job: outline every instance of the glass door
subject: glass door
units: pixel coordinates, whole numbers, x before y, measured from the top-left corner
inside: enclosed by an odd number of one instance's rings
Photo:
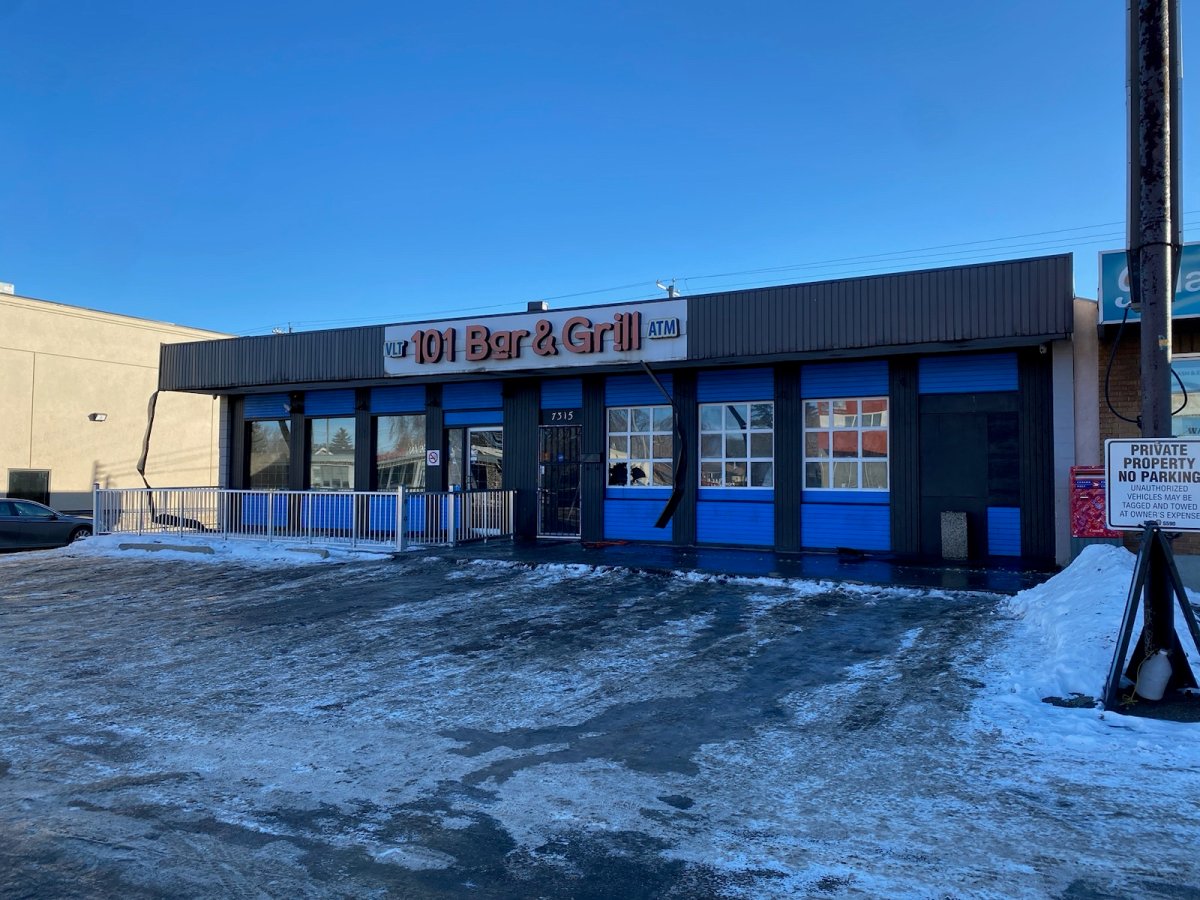
[[[581,428],[577,426],[542,426],[540,430],[539,453],[539,537],[580,538],[580,444]]]

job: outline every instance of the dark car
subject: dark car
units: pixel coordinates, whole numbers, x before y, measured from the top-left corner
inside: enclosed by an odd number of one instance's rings
[[[59,547],[90,536],[92,532],[92,521],[88,518],[63,514],[41,504],[27,500],[7,498],[0,498],[0,550],[46,548]]]

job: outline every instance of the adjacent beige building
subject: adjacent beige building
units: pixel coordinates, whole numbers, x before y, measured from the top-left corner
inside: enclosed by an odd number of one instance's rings
[[[0,478],[0,495],[27,496],[65,511],[90,510],[92,483],[107,487],[143,487],[136,466],[141,453],[149,399],[157,387],[160,344],[228,337],[224,334],[18,296],[11,285],[0,283]],[[164,392],[159,396],[145,477],[153,487],[218,484],[219,401],[203,395]]]

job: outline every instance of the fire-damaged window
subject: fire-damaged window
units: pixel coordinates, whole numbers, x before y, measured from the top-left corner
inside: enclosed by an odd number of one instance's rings
[[[774,402],[741,402],[737,403],[705,404],[700,405],[700,487],[739,487],[772,488],[774,479]]]
[[[608,409],[608,485],[613,486],[648,487],[669,487],[673,485],[673,408],[665,406],[616,407]]]
[[[886,397],[805,400],[805,490],[888,490],[888,401]]]

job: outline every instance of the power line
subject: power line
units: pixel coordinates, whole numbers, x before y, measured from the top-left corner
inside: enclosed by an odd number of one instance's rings
[[[832,272],[823,272],[820,278],[876,274],[900,263],[915,265],[951,261],[966,256],[985,259],[1004,256],[1015,250],[1033,252],[1112,242],[1124,236],[1122,231],[1079,235],[1075,237],[1010,244],[1004,242],[1089,231],[1123,225],[1123,220],[1073,227],[890,251],[783,265],[679,277],[682,283],[807,270],[837,269]],[[651,278],[619,285],[542,297],[538,299],[560,300],[605,294],[638,287],[651,282]],[[314,328],[381,322],[380,316],[294,321],[292,325]],[[513,309],[516,304],[507,302],[445,309],[440,312],[447,314],[478,312],[497,309]],[[789,283],[788,279],[766,285],[760,280],[721,285],[720,289],[756,285],[766,287]],[[630,302],[635,299],[646,299],[646,293],[609,302]],[[264,332],[272,326],[240,332],[244,335]],[[1182,215],[1200,215],[1200,209]],[[858,263],[855,267],[845,268],[847,263]]]

